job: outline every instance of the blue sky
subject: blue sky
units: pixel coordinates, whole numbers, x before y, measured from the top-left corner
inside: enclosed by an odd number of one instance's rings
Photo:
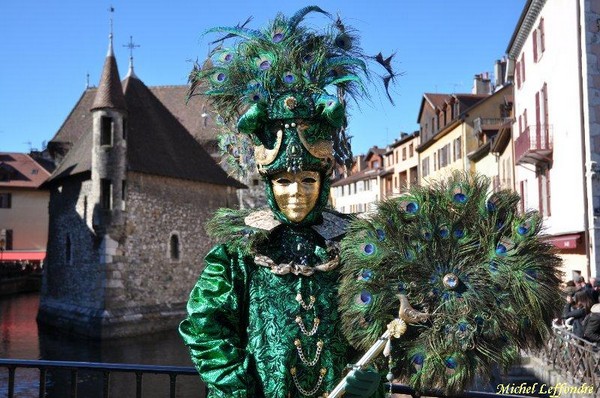
[[[471,92],[474,74],[493,71],[494,62],[504,54],[526,0],[443,0],[297,1],[278,2],[271,0],[241,1],[191,1],[91,0],[21,0],[0,2],[0,137],[0,152],[27,152],[32,148],[38,149],[53,137],[85,89],[88,72],[91,85],[97,85],[107,48],[109,25],[109,6],[113,6],[115,53],[122,78],[127,72],[129,50],[125,47],[131,35],[138,47],[134,52],[135,73],[147,86],[185,84],[192,60],[207,55],[209,40],[200,36],[203,31],[214,26],[232,26],[252,15],[251,27],[260,28],[280,11],[288,15],[307,5],[315,4],[333,14],[339,13],[346,23],[360,31],[362,48],[368,53],[396,53],[396,70],[403,72],[392,91],[395,106],[390,105],[382,91],[372,88],[372,100],[351,109],[350,129],[354,153],[365,153],[373,144],[383,148],[401,133],[419,129],[416,120],[423,92]],[[319,25],[323,20],[316,17],[307,20]]]

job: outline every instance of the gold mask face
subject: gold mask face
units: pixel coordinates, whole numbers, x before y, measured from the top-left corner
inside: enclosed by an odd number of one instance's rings
[[[275,175],[271,180],[275,200],[282,213],[292,222],[300,222],[309,214],[314,207],[319,197],[320,185],[320,173],[313,171],[304,171],[297,173],[282,172]]]

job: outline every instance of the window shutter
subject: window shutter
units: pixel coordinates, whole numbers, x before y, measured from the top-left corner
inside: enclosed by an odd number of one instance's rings
[[[540,113],[540,92],[536,92],[535,97],[535,101],[536,111],[535,109],[536,115],[536,143],[539,148],[541,142],[540,139],[541,126]]]
[[[520,181],[519,191],[521,199],[520,202],[520,207],[521,213],[525,213],[525,181]]]
[[[542,89],[543,100],[544,112],[544,130],[546,141],[547,139],[549,143],[549,117],[548,104],[547,85],[545,82]]]
[[[537,46],[538,36],[538,31],[534,29],[532,37],[533,45],[533,56],[534,62],[537,62],[538,60],[537,52],[538,50]]]
[[[545,19],[541,18],[539,27],[540,41],[540,45],[541,49],[540,49],[542,53],[545,51],[545,41],[544,24],[544,20]]]
[[[546,170],[546,187],[547,201],[546,206],[547,204],[547,215],[551,217],[551,200],[550,181],[550,170],[548,167]]]

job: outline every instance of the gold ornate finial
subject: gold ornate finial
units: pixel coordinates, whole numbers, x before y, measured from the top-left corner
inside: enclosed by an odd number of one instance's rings
[[[399,313],[398,317],[404,321],[408,323],[422,322],[426,320],[430,314],[418,311],[413,308],[410,304],[406,295],[400,293],[398,296],[400,300],[400,304]]]

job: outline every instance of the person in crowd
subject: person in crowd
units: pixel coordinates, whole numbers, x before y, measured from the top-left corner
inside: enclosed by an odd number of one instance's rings
[[[592,343],[596,343],[600,342],[600,304],[597,303],[592,306],[590,314],[585,322],[584,331],[584,338]]]
[[[574,334],[578,337],[583,338],[584,334],[584,324],[586,316],[591,312],[591,308],[594,304],[592,301],[591,296],[584,290],[582,291],[577,291],[573,297],[567,296],[567,302],[563,310],[562,317],[567,325],[571,325],[573,334]]]

